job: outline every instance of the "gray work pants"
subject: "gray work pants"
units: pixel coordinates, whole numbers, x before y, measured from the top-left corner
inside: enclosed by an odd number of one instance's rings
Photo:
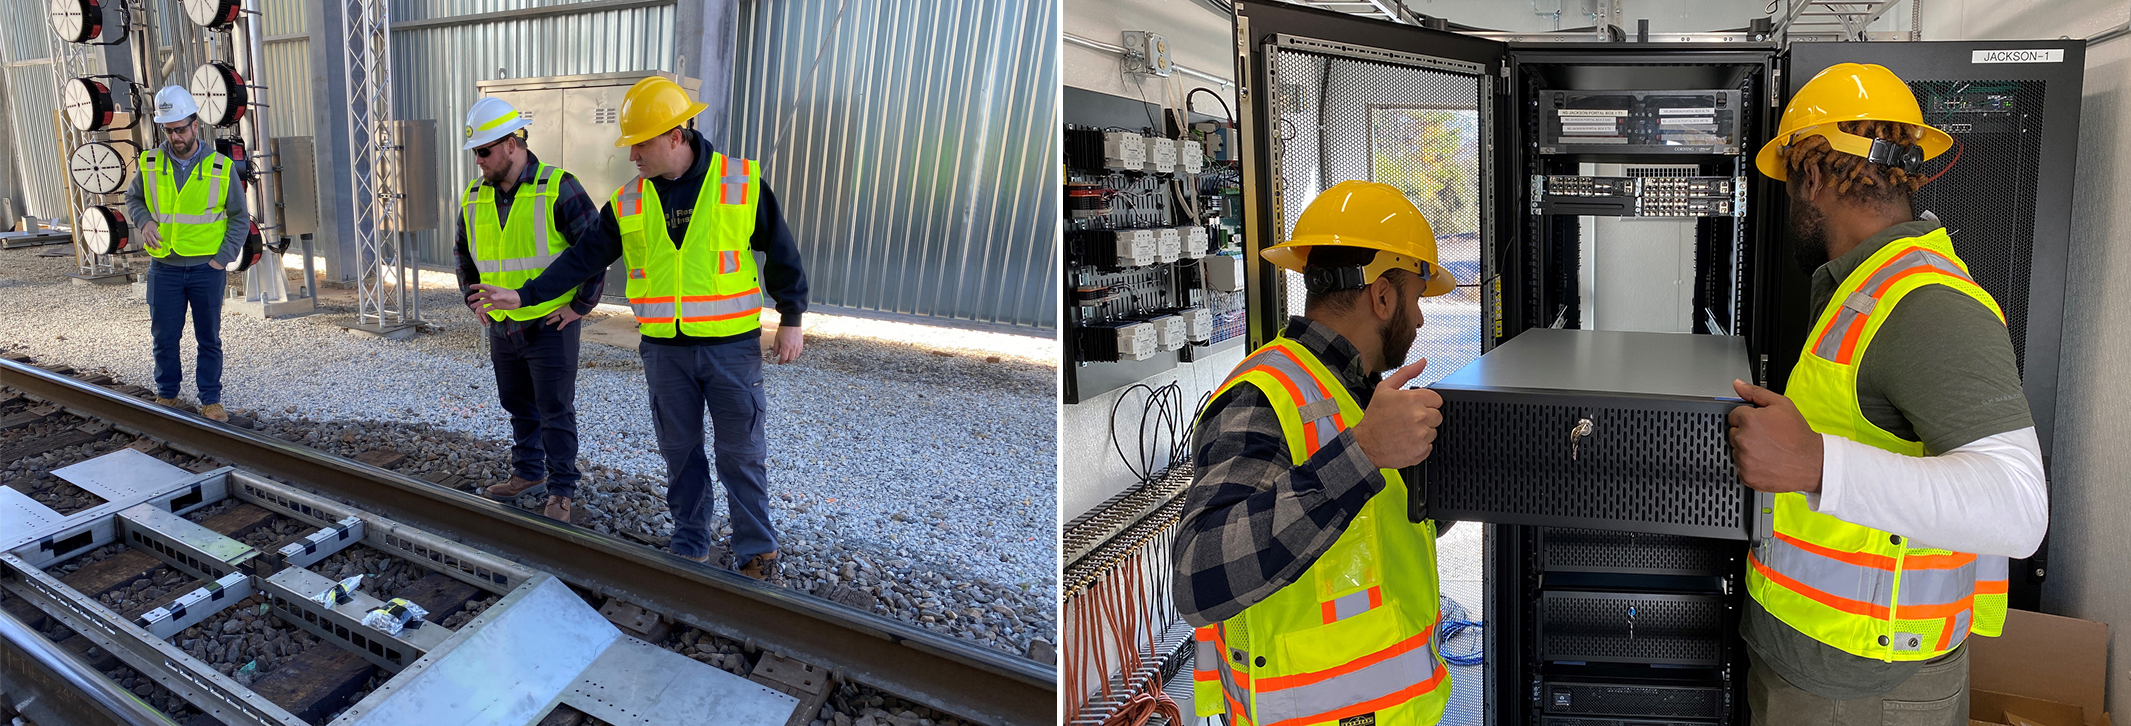
[[[1965,646],[1924,664],[1914,676],[1880,696],[1838,701],[1819,697],[1790,684],[1750,653],[1752,667],[1747,678],[1747,694],[1752,726],[1965,726],[1968,722],[1968,660]]]

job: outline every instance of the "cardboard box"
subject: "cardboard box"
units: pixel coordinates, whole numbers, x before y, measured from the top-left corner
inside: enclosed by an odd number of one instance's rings
[[[2109,626],[2101,623],[2019,610],[2009,610],[2002,638],[1971,637],[1967,641],[1970,660],[1970,724],[1974,726],[2112,726],[2104,705]]]

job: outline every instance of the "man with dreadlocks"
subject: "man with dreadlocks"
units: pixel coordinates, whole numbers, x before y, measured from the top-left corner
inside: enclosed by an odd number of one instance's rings
[[[1810,273],[1815,320],[1783,396],[1741,381],[1734,386],[1748,404],[1732,411],[1730,437],[1739,477],[1751,488],[1775,494],[1773,536],[1756,542],[1747,564],[1749,603],[1740,626],[1749,650],[1748,699],[1754,724],[1965,724],[1968,713],[1966,635],[1998,636],[2006,608],[2007,558],[2032,555],[2047,527],[2047,502],[2038,443],[1999,306],[1972,279],[1947,233],[1932,216],[1914,217],[1911,194],[1925,182],[1918,168],[1953,144],[1944,132],[1924,124],[1918,103],[1904,82],[1882,66],[1843,63],[1809,80],[1787,107],[1775,138],[1760,150],[1756,165],[1767,176],[1786,183],[1798,262]]]

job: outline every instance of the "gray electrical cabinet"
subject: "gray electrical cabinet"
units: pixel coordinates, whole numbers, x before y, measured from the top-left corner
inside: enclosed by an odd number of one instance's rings
[[[701,81],[666,72],[634,71],[630,72],[479,81],[476,85],[479,94],[504,99],[530,118],[528,148],[544,162],[555,165],[577,176],[596,206],[604,203],[617,188],[638,176],[627,148],[614,146],[620,134],[618,120],[624,94],[636,82],[655,75],[677,81],[693,98],[699,94]],[[609,269],[604,297],[611,301],[625,300],[626,264],[618,259]]]

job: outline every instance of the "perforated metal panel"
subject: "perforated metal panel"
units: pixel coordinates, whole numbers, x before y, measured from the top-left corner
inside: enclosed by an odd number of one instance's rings
[[[1542,528],[1539,539],[1543,569],[1550,572],[1629,573],[1710,576],[1722,576],[1737,572],[1743,545],[1729,541],[1673,535],[1582,529]]]
[[[1397,187],[1420,209],[1435,233],[1440,259],[1462,285],[1454,293],[1421,301],[1426,322],[1404,362],[1429,357],[1430,367],[1419,380],[1425,385],[1480,356],[1482,307],[1478,291],[1486,234],[1492,223],[1486,212],[1491,194],[1480,162],[1490,125],[1491,108],[1480,105],[1490,80],[1483,76],[1396,62],[1389,56],[1375,60],[1281,47],[1271,53],[1274,95],[1278,238],[1267,245],[1286,242],[1303,210],[1325,189],[1347,180],[1377,181]],[[1306,296],[1300,273],[1284,272],[1286,309],[1289,315],[1302,315]]]
[[[2025,372],[2029,296],[2034,250],[2037,178],[2042,142],[2046,81],[1972,81],[1916,81],[1909,84],[1925,111],[1926,121],[1948,132],[1957,140],[1956,148],[1927,163],[1926,176],[1939,175],[1917,191],[1914,201],[1918,210],[1929,210],[1939,217],[1975,281],[1992,295],[2003,311],[2020,369]]]
[[[1747,540],[1751,532],[1750,491],[1738,483],[1729,457],[1725,417],[1730,405],[1721,403],[1668,403],[1667,407],[1627,407],[1621,398],[1609,406],[1566,405],[1580,397],[1481,393],[1439,389],[1445,400],[1435,451],[1427,462],[1428,504],[1432,517],[1504,523],[1550,525]],[[1595,422],[1592,433],[1572,445],[1569,433],[1585,417]],[[1563,405],[1512,402],[1504,398],[1562,401]]]
[[[1725,635],[1723,596],[1553,591],[1542,594],[1538,612],[1539,657],[1546,661],[1601,662],[1709,666],[1721,665]]]

